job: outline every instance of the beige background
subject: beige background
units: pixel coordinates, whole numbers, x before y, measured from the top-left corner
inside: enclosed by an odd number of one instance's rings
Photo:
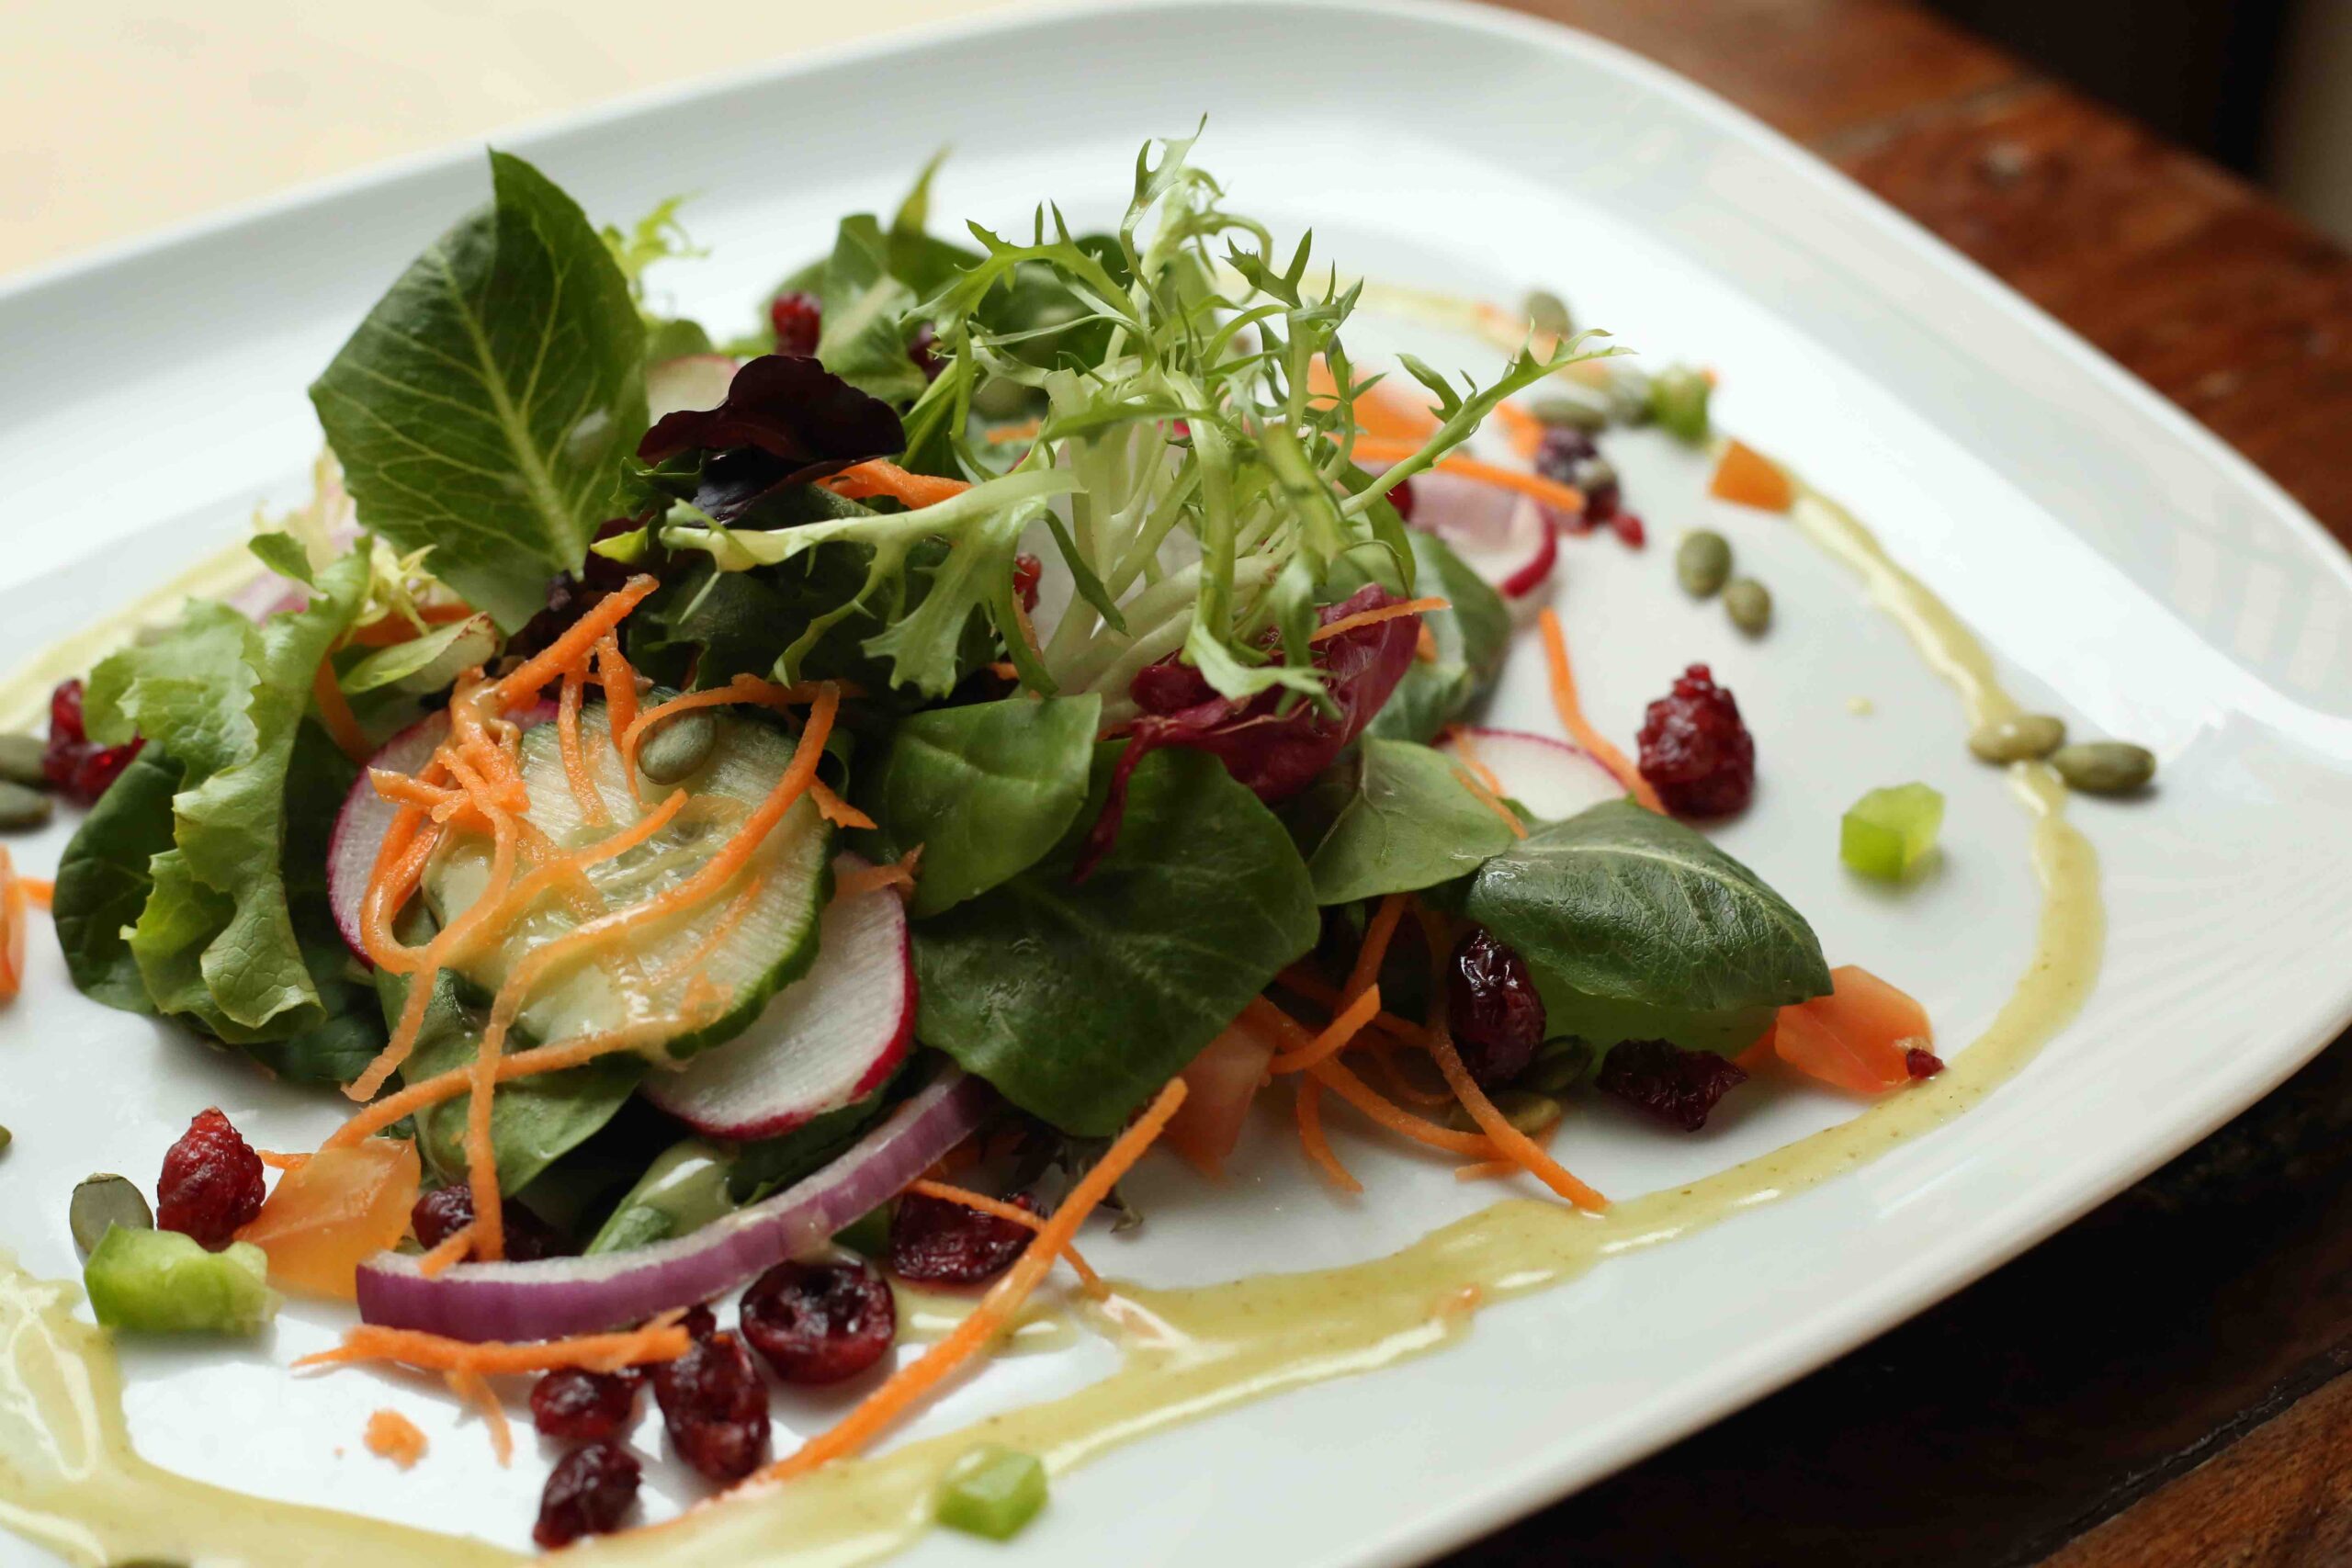
[[[722,71],[741,69],[817,45],[1002,7],[1011,0],[0,0],[0,276],[18,271],[375,161],[481,137],[495,128]]]

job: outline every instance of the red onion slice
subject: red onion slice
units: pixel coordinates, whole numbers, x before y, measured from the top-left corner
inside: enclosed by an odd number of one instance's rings
[[[547,1339],[609,1330],[711,1299],[787,1258],[808,1252],[903,1189],[979,1127],[997,1101],[986,1083],[950,1066],[832,1163],[785,1191],[681,1237],[637,1250],[530,1262],[461,1264],[428,1280],[413,1256],[387,1253],[362,1265],[357,1271],[357,1302],[363,1321],[474,1342]]]

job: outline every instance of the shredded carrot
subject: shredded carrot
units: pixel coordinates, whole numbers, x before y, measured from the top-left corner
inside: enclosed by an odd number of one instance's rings
[[[640,573],[602,599],[550,645],[500,681],[494,690],[498,707],[508,712],[533,699],[549,680],[567,669],[582,665],[599,639],[621,623],[643,599],[659,588],[658,579]]]
[[[369,769],[368,778],[371,788],[379,797],[395,805],[416,807],[425,811],[454,803],[466,803],[463,792],[424,783],[419,778],[384,769]]]
[[[427,1441],[422,1431],[405,1416],[391,1409],[379,1409],[370,1416],[365,1430],[364,1442],[369,1451],[396,1464],[403,1471],[413,1468],[427,1450]]]
[[[673,1361],[690,1348],[690,1334],[669,1314],[652,1322],[631,1330],[531,1342],[462,1341],[424,1332],[362,1324],[347,1330],[340,1346],[297,1359],[293,1369],[388,1361],[427,1371],[470,1371],[482,1376],[543,1372],[570,1367],[611,1373],[637,1364]]]
[[[44,910],[50,909],[53,905],[54,883],[51,879],[21,876],[17,879],[17,886],[30,904]]]
[[[1777,1015],[1774,1021],[1767,1026],[1755,1042],[1742,1052],[1732,1058],[1733,1065],[1753,1077],[1766,1070],[1778,1059],[1776,1047],[1777,1032]]]
[[[1638,803],[1654,812],[1664,813],[1664,804],[1655,790],[1620,749],[1594,729],[1582,712],[1559,618],[1549,606],[1540,612],[1539,623],[1545,648],[1552,695],[1555,709],[1566,734],[1616,776]]]
[[[1362,1046],[1379,1068],[1392,1098],[1406,1102],[1433,1108],[1444,1107],[1454,1103],[1450,1094],[1423,1089],[1411,1082],[1397,1062],[1392,1037],[1376,1026],[1361,1040]]]
[[[1310,1161],[1340,1190],[1352,1193],[1361,1192],[1363,1187],[1330,1148],[1323,1125],[1320,1104],[1323,1084],[1311,1076],[1300,1081],[1295,1091],[1294,1106],[1301,1145]]]
[[[1357,389],[1351,402],[1357,429],[1365,434],[1419,443],[1439,428],[1439,422],[1427,408],[1414,403],[1409,395],[1392,390],[1389,384],[1380,383]],[[1325,361],[1318,355],[1309,363],[1308,389],[1314,399],[1336,403],[1340,389]]]
[[[473,1243],[475,1229],[473,1224],[468,1224],[423,1254],[419,1259],[419,1272],[425,1279],[436,1278],[448,1268],[465,1258]]]
[[[921,509],[950,499],[971,488],[968,481],[912,473],[895,464],[878,458],[854,465],[818,483],[823,488],[852,501],[884,496],[896,500],[911,509]]]
[[[1466,1164],[1456,1168],[1454,1173],[1456,1179],[1462,1181],[1498,1179],[1524,1174],[1526,1168],[1515,1160],[1504,1159]]]
[[[1408,615],[1447,610],[1452,607],[1449,601],[1436,597],[1422,597],[1391,604],[1343,616],[1317,627],[1309,637],[1309,643],[1319,643],[1364,626]]]
[[[1347,1007],[1307,1044],[1296,1050],[1275,1055],[1267,1064],[1267,1071],[1278,1076],[1305,1070],[1343,1051],[1381,1010],[1379,987],[1374,984],[1356,995]]]
[[[1516,839],[1528,838],[1527,827],[1501,797],[1499,792],[1489,785],[1487,780],[1492,775],[1479,776],[1485,770],[1476,770],[1457,763],[1455,774],[1472,795],[1502,820]]]
[[[1046,1275],[1091,1212],[1152,1145],[1186,1097],[1186,1086],[1180,1077],[1170,1082],[1077,1184],[1011,1269],[954,1330],[918,1359],[899,1371],[837,1424],[754,1475],[756,1482],[779,1483],[859,1450],[994,1338]]]
[[[782,711],[793,705],[812,701],[817,693],[813,687],[783,685],[745,674],[737,674],[728,685],[684,694],[637,714],[626,728],[617,731],[617,748],[627,772],[632,779],[636,776],[636,756],[646,736],[665,720],[682,713],[712,706],[752,704]]]
[[[421,961],[423,948],[411,948],[398,942],[391,930],[391,920],[417,886],[424,866],[438,841],[439,828],[427,829],[430,818],[420,807],[403,807],[388,829],[361,901],[362,946],[375,964],[392,973],[412,973]]]
[[[1529,1136],[1512,1125],[1471,1077],[1444,1027],[1441,1023],[1433,1032],[1430,1054],[1453,1091],[1489,1139],[1499,1147],[1505,1156],[1516,1162],[1565,1200],[1590,1213],[1606,1209],[1608,1201],[1565,1168]]]
[[[1740,504],[1774,512],[1787,512],[1794,502],[1794,488],[1788,476],[1774,463],[1736,439],[1727,442],[1709,482],[1711,495]]]
[[[322,660],[313,676],[313,696],[325,729],[340,750],[355,762],[365,763],[373,751],[341,688],[331,661]]]
[[[1376,908],[1367,927],[1365,936],[1344,987],[1344,994],[1351,998],[1374,987],[1396,931],[1410,900],[1409,894],[1388,894]]]
[[[1335,1009],[1341,1005],[1344,992],[1294,966],[1277,977],[1282,987],[1326,1008]],[[1373,1018],[1372,1026],[1410,1045],[1426,1048],[1429,1033],[1425,1028],[1401,1017],[1383,1011]],[[1435,944],[1442,956],[1445,944]]]
[[[1315,1077],[1364,1115],[1388,1130],[1429,1146],[1471,1158],[1487,1159],[1497,1157],[1499,1152],[1494,1141],[1483,1135],[1463,1133],[1406,1111],[1376,1092],[1339,1061],[1329,1060],[1309,1069]]]
[[[888,864],[854,867],[837,874],[835,886],[836,897],[852,897],[885,886],[894,887],[904,897],[910,897],[915,887],[923,846],[917,844],[896,862]]]
[[[558,718],[559,749],[568,784],[586,822],[594,826],[609,822],[609,814],[589,768],[582,740],[580,718],[586,681],[576,669],[564,672],[559,699]]]
[[[514,1449],[511,1427],[503,1405],[482,1375],[472,1369],[452,1369],[444,1372],[444,1379],[452,1393],[473,1407],[484,1419],[493,1452],[502,1467],[511,1464]]]
[[[450,733],[439,754],[484,808],[494,807],[516,813],[527,812],[531,804],[526,783],[522,777],[517,759],[490,730],[486,702],[495,702],[495,693],[477,679],[461,682],[448,705]],[[481,778],[480,787],[469,781],[459,762],[470,765]]]
[[[617,750],[618,739],[634,721],[638,709],[639,695],[636,672],[622,652],[616,634],[607,632],[595,645],[595,671],[604,693],[607,713],[608,735]]]
[[[504,900],[510,908],[522,909],[558,883],[636,848],[670,825],[689,802],[689,795],[679,789],[631,826],[576,851],[560,854],[515,884]],[[594,913],[603,913],[603,902],[599,898]]]
[[[1046,1223],[1040,1216],[1015,1205],[967,1189],[930,1179],[919,1179],[909,1186],[909,1191],[958,1204],[1020,1225],[1034,1232],[1042,1230]],[[1100,1276],[1072,1245],[1063,1247],[1061,1256],[1069,1263],[1089,1293],[1099,1298],[1108,1292]]]
[[[1460,456],[1447,456],[1432,465],[1436,470],[1514,491],[1568,513],[1582,513],[1587,498],[1576,488],[1544,477]],[[1421,443],[1360,436],[1353,446],[1353,456],[1373,461],[1400,462],[1419,451]]]
[[[848,804],[821,781],[811,782],[809,793],[822,817],[834,826],[846,829],[871,829],[876,826],[868,815]]]
[[[989,426],[983,430],[983,440],[989,444],[995,445],[1034,439],[1041,431],[1041,423],[1035,420]]]
[[[299,1170],[307,1165],[311,1156],[306,1154],[286,1153],[256,1148],[254,1152],[265,1167],[283,1172]]]
[[[1419,629],[1414,657],[1419,662],[1434,663],[1440,659],[1441,653],[1432,631],[1425,622]]]
[[[1528,411],[1508,401],[1497,404],[1494,413],[1515,451],[1523,458],[1532,459],[1542,446],[1546,434],[1546,427],[1543,422]]]
[[[1498,778],[1483,761],[1469,728],[1459,724],[1447,726],[1439,742],[1442,748],[1454,751],[1462,762],[1467,765],[1492,794],[1499,797],[1506,794]]]

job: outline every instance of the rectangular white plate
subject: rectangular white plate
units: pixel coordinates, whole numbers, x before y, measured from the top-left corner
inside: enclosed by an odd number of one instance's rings
[[[731,325],[771,280],[826,244],[840,212],[887,207],[936,146],[956,146],[933,210],[1016,227],[1047,196],[1083,223],[1116,210],[1138,141],[1209,124],[1198,154],[1248,209],[1356,271],[1501,299],[1546,285],[1648,357],[1716,367],[1719,422],[1844,499],[1981,634],[2021,697],[2160,753],[2160,786],[2144,801],[2074,807],[2101,856],[2113,923],[2102,984],[2080,1019],[2027,1072],[1962,1120],[1823,1188],[1490,1313],[1445,1354],[1293,1393],[1120,1450],[1069,1481],[1017,1550],[1024,1562],[1138,1561],[1378,1564],[1420,1558],[1604,1473],[1846,1349],[2044,1236],[2245,1106],[2320,1047],[2352,1009],[2352,570],[2309,517],[2202,430],[1982,273],[1770,131],[1643,62],[1574,33],[1479,9],[1182,4],[1035,16],[839,52],[512,138],[605,220],[692,190],[691,228],[714,255],[661,279],[686,310]],[[1611,438],[1652,547],[1572,541],[1559,592],[1596,721],[1622,739],[1681,663],[1703,658],[1739,695],[1760,740],[1758,804],[1721,836],[1813,917],[1831,954],[1895,977],[1928,1002],[1948,1049],[1982,1029],[2026,960],[2035,905],[2020,816],[1998,775],[1967,761],[1957,704],[1842,570],[1780,524],[1702,500],[1703,465],[1652,437]],[[318,436],[301,389],[400,266],[485,187],[469,150],[413,163],[16,285],[0,296],[0,465],[12,479],[0,575],[0,660],[22,658],[235,535],[256,501],[294,499]],[[267,1346],[241,1355],[131,1352],[130,1411],[142,1450],[171,1468],[277,1496],[333,1501],[522,1543],[544,1461],[486,1466],[479,1437],[418,1393],[358,1373],[288,1384],[277,1368],[335,1332],[334,1314],[296,1306]],[[74,998],[51,947],[39,941],[28,992],[0,1017],[0,1115],[17,1134],[0,1167],[0,1240],[43,1275],[73,1273],[65,1196],[94,1168],[151,1179],[160,1151],[196,1108],[220,1102],[264,1145],[305,1147],[335,1113],[163,1030]],[[1154,1168],[1142,1237],[1095,1242],[1097,1263],[1158,1283],[1374,1257],[1481,1202],[1436,1165],[1340,1134],[1376,1201],[1339,1200],[1311,1179],[1271,1114],[1224,1190]],[[1624,1196],[1724,1167],[1848,1113],[1826,1097],[1785,1090],[1690,1140],[1583,1111],[1560,1142],[1582,1174]],[[1951,796],[1943,869],[1899,897],[1870,895],[1836,866],[1836,814],[1865,787],[1916,777]],[[1750,644],[1669,585],[1671,538],[1702,519],[1726,529],[1780,601],[1777,630]],[[1003,1361],[916,1425],[925,1433],[1082,1380],[1108,1359],[1098,1348]],[[358,1452],[360,1421],[388,1402],[424,1421],[435,1453],[406,1478]],[[1520,656],[1492,721],[1550,729],[1534,660]],[[28,870],[53,866],[63,829],[16,847]],[[266,1443],[217,1443],[222,1419],[266,1424]],[[666,1464],[652,1472],[657,1508],[694,1491]],[[785,1403],[779,1443],[825,1416]],[[1443,347],[1368,322],[1369,345]],[[933,1540],[919,1556],[979,1561],[970,1544]],[[0,1563],[39,1555],[0,1536]]]

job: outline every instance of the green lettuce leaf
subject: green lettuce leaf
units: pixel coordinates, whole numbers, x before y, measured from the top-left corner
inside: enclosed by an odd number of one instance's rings
[[[173,849],[172,799],[180,787],[181,771],[160,745],[146,746],[86,816],[62,858],[53,894],[52,918],[71,978],[83,994],[114,1008],[141,1012],[156,1011],[124,933],[137,921],[154,887],[150,862]]]
[[[890,270],[890,243],[872,215],[855,215],[841,221],[834,250],[816,280],[823,315],[816,355],[827,369],[872,396],[899,404],[922,393],[927,379],[910,355],[904,318],[918,301],[915,290]]]
[[[645,334],[626,276],[575,203],[526,162],[494,151],[490,157],[495,200],[437,239],[384,296],[310,390],[364,525],[404,549],[432,548],[434,573],[512,632],[544,607],[547,579],[579,568],[596,526],[608,516],[622,459],[647,423],[642,360]]]

